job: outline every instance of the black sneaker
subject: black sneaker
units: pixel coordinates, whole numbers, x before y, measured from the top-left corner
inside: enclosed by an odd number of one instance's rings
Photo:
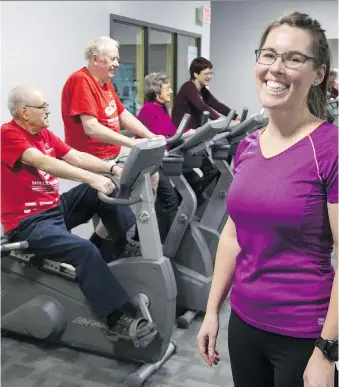
[[[124,313],[120,318],[112,327],[107,328],[106,335],[109,340],[115,342],[121,339],[126,340],[132,341],[136,348],[144,348],[148,346],[154,339],[158,332],[154,323],[149,321],[144,318],[134,318]]]
[[[124,248],[124,251],[121,257],[122,258],[126,258],[130,257],[141,256],[141,247],[140,243],[135,241],[131,239],[127,239],[127,243]]]
[[[136,256],[141,256],[141,248],[139,243],[128,238],[126,243],[126,241],[119,242],[119,244],[113,242],[107,239],[103,239],[103,241],[100,246],[100,252],[104,259],[107,263],[123,258],[135,257]]]

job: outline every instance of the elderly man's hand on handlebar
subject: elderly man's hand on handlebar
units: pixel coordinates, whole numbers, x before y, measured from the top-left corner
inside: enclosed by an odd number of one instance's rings
[[[153,137],[151,138],[161,138],[166,140],[166,137],[163,135],[156,135]]]
[[[185,132],[182,136],[182,137],[186,137],[190,136],[194,134],[196,130],[194,129],[189,129],[189,130]]]
[[[89,181],[89,185],[94,189],[105,194],[105,195],[109,195],[114,191],[115,187],[115,186],[112,181],[108,178],[104,176],[100,175],[95,175],[95,178],[90,183]]]
[[[112,175],[114,175],[120,177],[122,175],[123,169],[117,165],[115,165],[112,170]]]
[[[148,140],[153,141],[151,140],[164,139],[166,140],[166,137],[163,135],[156,135],[154,134],[153,136],[148,138]]]
[[[241,123],[240,119],[235,119],[237,120],[232,120],[229,126],[229,128],[231,128],[240,124]]]
[[[149,139],[147,138],[136,138],[138,139],[133,139],[133,146],[135,146],[141,143],[143,143],[149,141]]]
[[[113,164],[113,167],[111,173],[113,175],[120,177],[122,173],[123,169],[117,165],[115,161],[108,161],[108,163],[111,167]]]
[[[134,146],[140,143],[141,143],[152,140],[153,139],[157,139],[161,138],[166,140],[166,137],[162,135],[154,135],[153,137],[149,138],[143,138],[133,139],[134,144],[133,144]]]

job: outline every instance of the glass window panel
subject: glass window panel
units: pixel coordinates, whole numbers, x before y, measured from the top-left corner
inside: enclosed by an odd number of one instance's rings
[[[144,101],[143,89],[144,83],[144,31],[141,27],[114,22],[113,29],[113,34],[112,38],[119,42],[119,65],[114,76],[111,80],[120,99],[124,105],[132,114],[137,115]]]
[[[189,69],[190,63],[191,65],[192,60],[198,56],[198,39],[191,37],[182,35],[178,35],[178,52],[177,56],[178,60],[177,76],[177,90],[179,90],[183,83],[190,79]]]
[[[160,31],[150,29],[150,40],[149,63],[149,73],[156,72],[161,72],[166,73],[169,77],[172,88],[173,88],[174,66],[174,35],[171,33]],[[169,105],[170,109],[172,106],[172,101]]]

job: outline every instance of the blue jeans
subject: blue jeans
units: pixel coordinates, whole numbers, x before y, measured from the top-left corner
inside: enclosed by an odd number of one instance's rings
[[[131,209],[127,206],[104,206],[97,197],[97,192],[87,184],[82,184],[61,195],[61,202],[57,207],[32,216],[21,221],[18,227],[6,234],[10,242],[25,240],[30,244],[27,252],[39,257],[70,264],[76,268],[76,278],[83,293],[92,306],[93,310],[100,316],[107,316],[115,310],[118,309],[128,301],[127,293],[111,272],[96,246],[89,241],[71,233],[69,230],[81,224],[88,222],[95,214],[99,215],[110,234],[124,237],[127,231],[135,222],[135,217]]]

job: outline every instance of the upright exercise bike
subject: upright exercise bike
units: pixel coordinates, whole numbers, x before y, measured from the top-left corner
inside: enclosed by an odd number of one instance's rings
[[[182,200],[163,247],[164,255],[171,259],[178,289],[177,306],[187,311],[177,321],[179,327],[188,327],[198,312],[205,311],[213,274],[213,261],[208,246],[197,222],[194,222],[194,217],[197,207],[196,195],[183,174],[183,170],[190,168],[200,168],[205,148],[214,136],[225,129],[229,124],[232,118],[228,117],[209,122],[196,130],[194,134],[189,137],[184,138],[180,144],[171,149],[163,160],[162,166],[165,173],[171,180]]]
[[[36,267],[34,256],[23,251],[28,247],[27,242],[9,243],[2,243],[1,296],[2,300],[1,317],[1,329],[38,339],[86,349],[121,360],[145,363],[141,368],[127,377],[126,382],[129,387],[141,386],[175,351],[175,346],[170,340],[176,316],[176,301],[177,291],[175,278],[170,260],[163,255],[154,207],[154,197],[150,179],[150,175],[157,171],[164,156],[166,140],[158,138],[133,147],[124,166],[120,182],[120,193],[118,198],[110,198],[99,192],[98,197],[108,205],[135,205],[136,217],[142,252],[142,257],[119,259],[107,265],[126,290],[131,300],[144,318],[155,322],[159,335],[145,348],[136,348],[132,342],[121,340],[113,343],[107,339],[104,331],[106,326],[104,321],[94,314],[76,283],[74,266],[45,259]]]

